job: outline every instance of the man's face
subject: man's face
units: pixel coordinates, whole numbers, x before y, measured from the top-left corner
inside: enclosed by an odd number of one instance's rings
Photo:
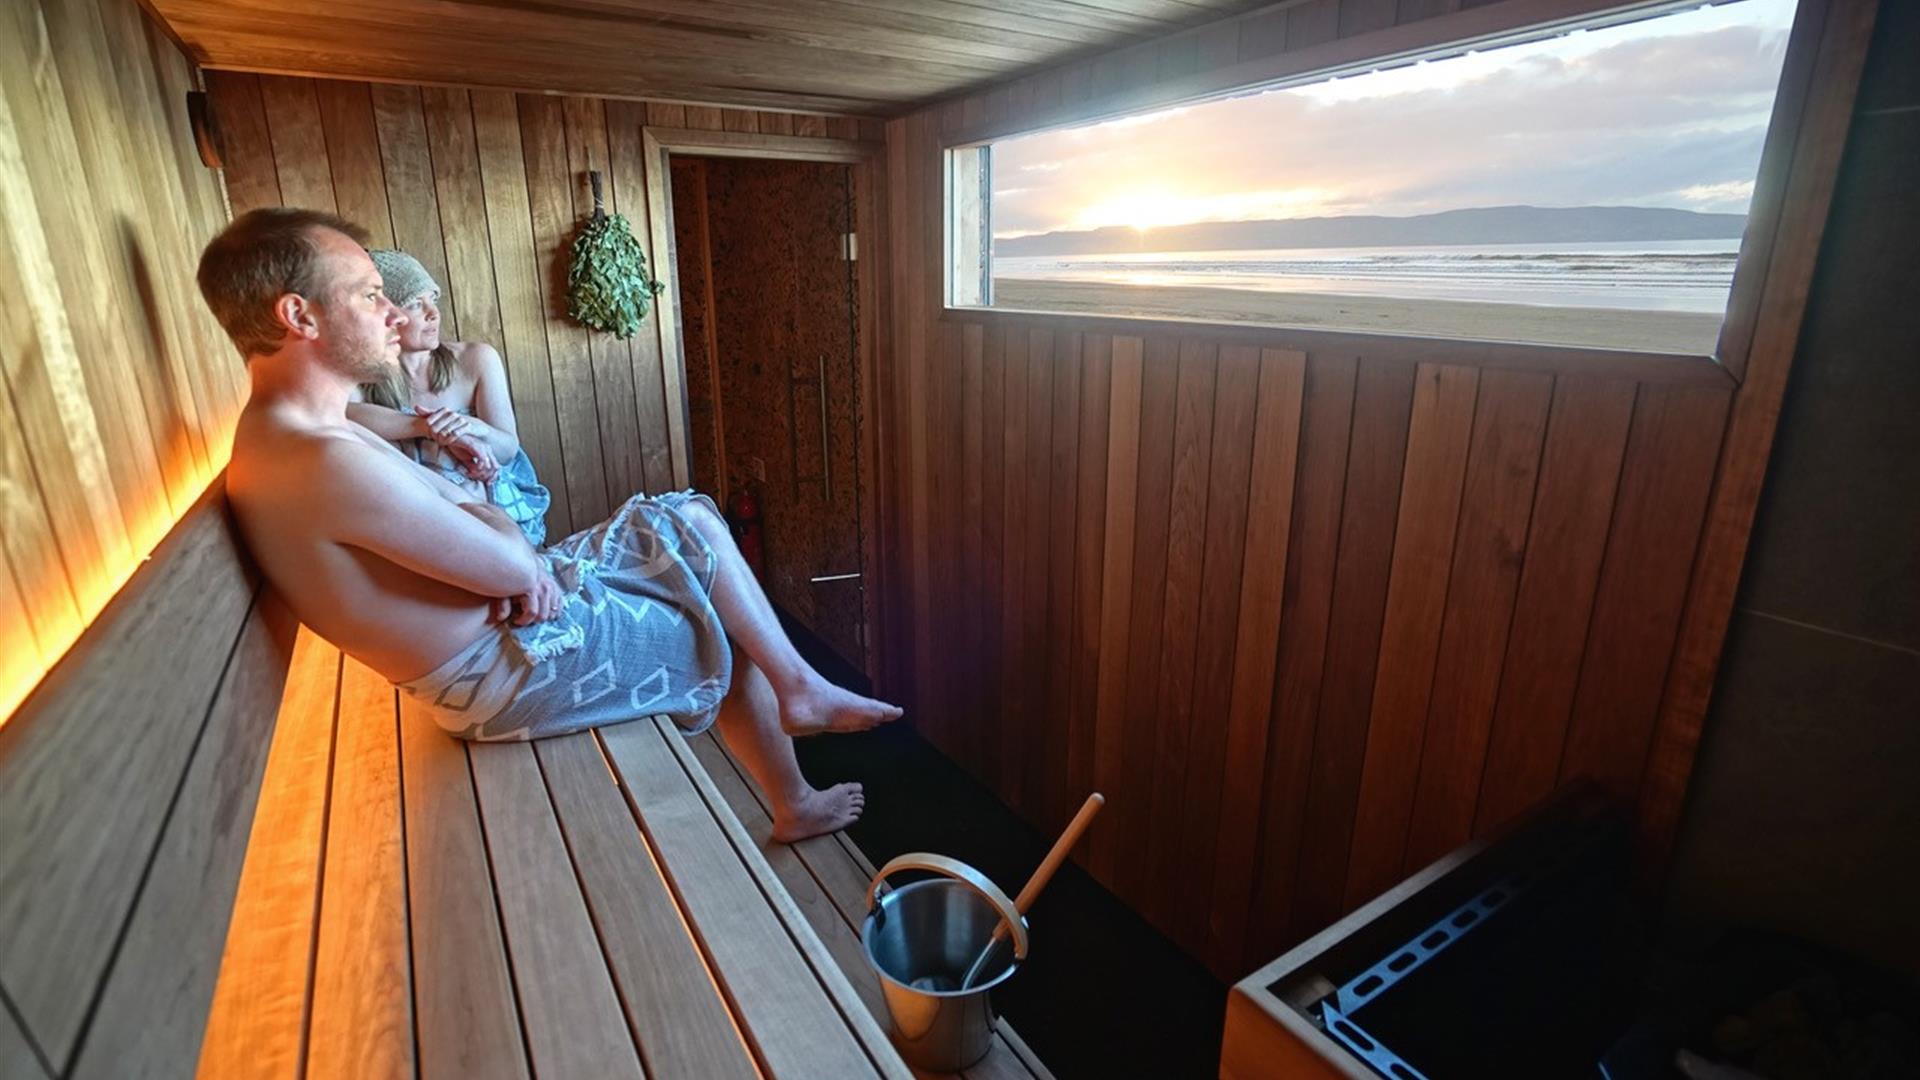
[[[319,230],[316,236],[325,268],[326,296],[320,299],[316,316],[320,331],[317,344],[328,365],[358,383],[380,380],[394,369],[400,350],[400,328],[408,321],[404,312],[385,297],[377,268],[362,248],[345,235],[329,230]]]

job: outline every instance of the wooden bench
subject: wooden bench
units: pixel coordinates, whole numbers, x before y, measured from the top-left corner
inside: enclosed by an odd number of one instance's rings
[[[909,1076],[878,1023],[879,996],[854,931],[870,867],[842,837],[773,846],[760,797],[714,737],[687,740],[666,721],[649,719],[537,744],[471,745],[448,738],[369,670],[299,627],[248,567],[216,490],[200,502],[0,735],[0,992],[0,1076],[641,1076]],[[969,1078],[1046,1076],[1010,1028]]]
[[[244,559],[217,484],[194,505],[0,731],[0,1019],[0,1075],[7,1078],[180,1076],[191,1073],[199,1048],[259,784],[297,626]]]

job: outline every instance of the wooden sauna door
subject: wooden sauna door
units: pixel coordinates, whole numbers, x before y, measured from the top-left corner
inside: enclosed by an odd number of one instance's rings
[[[832,163],[676,156],[672,160],[673,205],[695,486],[721,500],[743,488],[754,494],[761,510],[763,546],[762,582],[778,607],[805,625],[856,668],[866,670],[858,445],[859,416],[854,261],[847,258],[853,206],[851,167]]]

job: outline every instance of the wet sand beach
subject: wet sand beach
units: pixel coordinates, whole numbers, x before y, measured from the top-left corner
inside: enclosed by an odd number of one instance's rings
[[[1092,282],[995,278],[995,307],[1042,311],[1282,325],[1301,328],[1572,345],[1643,351],[1710,354],[1717,339],[1722,316],[1691,312],[1648,311],[1310,293],[1276,292],[1210,287],[1162,286],[1122,286]]]

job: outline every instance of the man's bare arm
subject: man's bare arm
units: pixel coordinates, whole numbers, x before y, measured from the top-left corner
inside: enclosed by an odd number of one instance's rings
[[[534,589],[546,572],[544,564],[516,528],[510,533],[493,527],[473,511],[462,512],[473,500],[458,488],[382,444],[378,447],[330,439],[313,474],[312,512],[322,516],[315,522],[337,541],[359,547],[417,573],[490,598],[520,596]]]

